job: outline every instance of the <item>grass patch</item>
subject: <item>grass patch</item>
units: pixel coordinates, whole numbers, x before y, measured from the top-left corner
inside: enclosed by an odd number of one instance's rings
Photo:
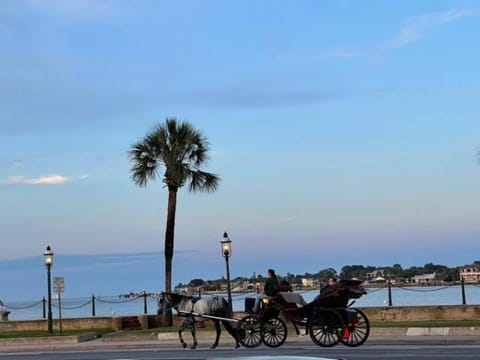
[[[392,327],[469,327],[480,327],[480,320],[428,320],[424,321],[370,321],[370,327],[387,328]],[[172,326],[170,327],[161,327],[145,330],[135,330],[135,333],[153,333],[178,332],[178,326]],[[197,328],[197,331],[216,331],[213,325],[208,324],[205,328]],[[295,331],[294,327],[289,321],[285,321],[289,333],[293,334]],[[304,326],[298,326],[299,330],[303,332]],[[222,325],[222,332],[225,331]],[[184,332],[189,333],[188,329]]]
[[[370,321],[370,326],[373,327],[383,328],[394,327],[480,327],[480,320],[431,320],[427,321]]]
[[[48,331],[44,330],[34,330],[12,331],[0,331],[0,339],[4,338],[14,338],[37,337],[62,336],[70,336],[81,335],[90,332],[96,332],[99,337],[103,336],[105,334],[110,333],[116,331],[111,328],[100,328],[98,329],[93,329],[63,330],[61,334],[59,330],[55,330],[52,335],[48,335]]]

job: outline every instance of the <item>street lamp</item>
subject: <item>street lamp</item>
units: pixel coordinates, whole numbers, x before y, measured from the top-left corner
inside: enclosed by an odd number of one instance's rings
[[[222,255],[225,259],[226,263],[227,287],[228,304],[230,312],[231,314],[232,312],[232,306],[231,285],[230,277],[229,262],[229,258],[231,255],[231,241],[228,237],[228,236],[227,232],[224,232],[223,239],[220,243],[221,243],[221,247]]]
[[[53,253],[51,250],[50,246],[47,246],[45,251],[43,255],[44,255],[44,263],[47,269],[47,275],[48,297],[48,316],[47,320],[48,326],[48,333],[51,334],[53,333],[52,313],[51,294],[51,268],[53,264]]]

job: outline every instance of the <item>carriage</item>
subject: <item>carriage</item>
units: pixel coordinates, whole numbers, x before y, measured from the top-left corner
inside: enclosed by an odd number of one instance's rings
[[[349,304],[350,300],[359,298],[366,293],[359,280],[339,280],[336,285],[327,287],[311,302],[307,304],[300,295],[292,292],[284,291],[277,292],[277,296],[262,298],[260,313],[253,313],[252,308],[255,298],[245,298],[245,311],[249,314],[241,319],[238,326],[241,344],[246,347],[253,348],[263,344],[270,347],[280,347],[285,341],[288,334],[288,329],[285,321],[290,322],[299,336],[300,328],[304,328],[305,335],[309,335],[314,344],[324,347],[332,347],[340,343],[352,347],[361,346],[369,337],[370,327],[368,319],[364,312],[356,308],[351,307],[354,301]]]

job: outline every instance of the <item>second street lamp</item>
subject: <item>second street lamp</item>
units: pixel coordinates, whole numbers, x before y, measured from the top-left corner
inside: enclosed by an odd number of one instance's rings
[[[47,269],[47,275],[48,297],[48,313],[47,317],[48,329],[48,334],[53,334],[53,329],[52,310],[52,306],[51,302],[52,298],[51,293],[51,268],[53,264],[53,253],[51,250],[50,246],[47,246],[45,251],[43,255],[44,255],[44,263]]]
[[[229,258],[231,255],[231,241],[228,237],[228,236],[227,232],[224,232],[223,239],[221,242],[221,247],[222,255],[225,259],[226,263],[227,287],[228,304],[230,313],[232,313],[232,309],[233,309],[232,305],[231,286],[230,275],[229,262]]]

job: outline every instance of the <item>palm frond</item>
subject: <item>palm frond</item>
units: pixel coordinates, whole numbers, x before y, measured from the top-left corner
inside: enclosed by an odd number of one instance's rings
[[[207,192],[215,192],[219,186],[220,178],[215,174],[197,170],[190,173],[189,191],[194,192],[202,191]]]
[[[141,142],[137,142],[139,143],[134,144],[129,152],[130,160],[132,164],[131,173],[131,177],[135,184],[141,186],[146,186],[149,180],[155,180],[157,176],[157,166],[158,162],[154,154],[148,144]]]

